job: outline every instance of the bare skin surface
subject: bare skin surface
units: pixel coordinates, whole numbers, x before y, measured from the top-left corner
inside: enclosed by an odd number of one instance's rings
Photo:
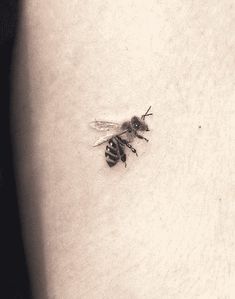
[[[24,0],[22,6],[22,14],[15,63],[15,96],[12,108],[16,153],[16,162],[22,217],[35,297],[39,299],[187,299],[232,299],[235,295],[235,192],[234,105],[235,91],[235,37],[234,4],[232,0],[216,1],[174,1],[112,0],[84,1]],[[150,142],[135,139],[132,145],[138,150],[138,158],[127,149],[127,168],[121,163],[110,169],[104,159],[105,144],[93,149],[92,144],[101,134],[90,128],[88,123],[96,119],[119,122],[129,120],[134,115],[141,116],[151,104],[154,115],[146,120],[151,130],[144,135]]]

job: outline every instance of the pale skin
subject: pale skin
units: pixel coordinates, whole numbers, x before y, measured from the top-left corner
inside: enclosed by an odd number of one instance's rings
[[[14,136],[17,178],[24,238],[35,298],[44,299],[230,299],[235,298],[235,170],[234,122],[235,100],[235,34],[235,8],[233,0],[211,1],[100,0],[96,1],[66,0],[24,0],[22,8],[15,63],[15,90],[12,105],[12,125]],[[146,119],[150,131],[142,134],[149,142],[137,138],[131,143],[138,153],[138,158],[127,148],[127,168],[121,163],[110,169],[104,158],[105,144],[95,147],[91,146],[101,134],[89,127],[89,122],[98,119],[119,122],[128,121],[134,115],[141,116],[151,104],[154,115]]]

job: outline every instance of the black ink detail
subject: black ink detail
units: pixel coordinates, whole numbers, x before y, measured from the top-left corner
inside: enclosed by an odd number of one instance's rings
[[[137,157],[138,155],[136,149],[133,147],[132,146],[128,141],[127,143],[127,140],[122,139],[123,144],[124,144],[130,149],[131,149],[132,152],[136,154]]]
[[[136,134],[136,138],[137,136],[139,139],[143,139],[147,141],[146,142],[150,141],[144,137],[136,132],[135,136]]]

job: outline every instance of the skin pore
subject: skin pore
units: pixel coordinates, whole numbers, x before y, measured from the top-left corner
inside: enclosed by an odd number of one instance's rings
[[[235,298],[235,246],[233,240],[235,236],[234,174],[235,154],[232,133],[234,129],[235,64],[234,5],[232,0],[217,1],[151,0],[109,0],[87,1],[23,0],[14,65],[15,74],[14,97],[12,104],[12,127],[14,138],[16,171],[25,244],[34,292],[36,299],[196,299]],[[110,169],[105,160],[105,144],[94,148],[92,144],[102,135],[89,127],[89,122],[98,119],[123,123],[130,120],[133,115],[141,116],[150,105],[154,115],[145,119],[151,131],[142,133],[150,142],[136,138],[131,145],[138,151],[138,158],[126,147],[127,167],[119,163]]]

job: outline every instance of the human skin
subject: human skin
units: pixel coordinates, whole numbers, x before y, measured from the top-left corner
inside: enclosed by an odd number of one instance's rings
[[[235,8],[233,0],[213,1],[186,1],[180,0],[152,1],[111,0],[83,1],[25,0],[22,4],[21,16],[15,62],[15,76],[12,125],[14,138],[17,178],[26,249],[35,296],[39,299],[144,299],[232,299],[235,295],[235,171],[234,121],[235,105],[235,34]],[[96,119],[121,122],[144,113],[151,104],[154,115],[145,119],[151,131],[144,134],[151,141],[136,140],[131,144],[138,150],[138,158],[127,149],[127,168],[121,163],[110,169],[106,163],[104,156],[105,145],[93,148],[92,143],[104,134],[89,127],[89,122]]]

